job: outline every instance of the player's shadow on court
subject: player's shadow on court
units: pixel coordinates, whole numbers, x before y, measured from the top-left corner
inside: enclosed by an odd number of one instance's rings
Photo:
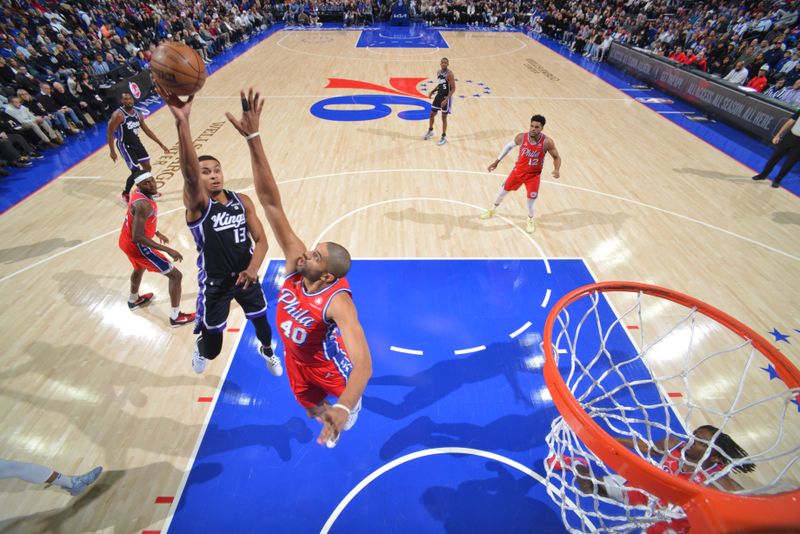
[[[778,224],[787,225],[800,225],[800,213],[788,212],[782,211],[780,212],[774,212],[771,217],[774,222]]]
[[[479,219],[480,212],[464,215],[454,215],[442,213],[431,213],[421,212],[414,207],[410,207],[399,211],[391,211],[386,213],[385,217],[394,222],[413,222],[419,224],[435,226],[441,228],[443,232],[438,238],[444,240],[450,240],[455,229],[464,230],[462,229],[481,231],[502,231],[508,228],[508,225],[487,224]]]
[[[752,183],[750,176],[743,176],[740,174],[736,174],[724,173],[707,169],[683,168],[675,168],[672,170],[680,174],[697,176],[703,178],[718,180],[723,180],[727,182],[731,182],[743,184],[748,183]]]
[[[132,317],[141,317],[153,322],[153,328],[169,329],[166,306],[169,306],[168,281],[166,277],[157,273],[146,273],[145,283],[155,286],[155,296],[152,303],[133,312],[126,311],[127,282],[131,271],[123,271],[116,275],[88,273],[80,270],[72,270],[67,272],[60,272],[53,274],[53,278],[58,284],[58,291],[68,304],[84,311],[92,309],[100,302],[107,303],[115,301],[124,314],[130,313]],[[188,307],[196,298],[198,285],[184,276],[181,302]],[[180,269],[186,270],[178,264]]]
[[[545,533],[552,532],[563,532],[564,528],[558,514],[544,503],[527,495],[531,489],[540,482],[525,474],[511,471],[508,467],[497,462],[490,461],[485,464],[486,469],[497,473],[496,477],[477,480],[468,480],[460,483],[455,487],[434,486],[425,490],[420,500],[432,518],[441,524],[446,533],[527,532]]]
[[[82,243],[80,240],[67,240],[63,238],[53,238],[26,245],[18,246],[4,249],[0,249],[0,263],[8,264],[27,259],[37,258],[51,253],[57,251],[69,249]]]
[[[148,404],[148,396],[141,390],[164,388],[171,390],[180,387],[187,388],[187,404],[193,401],[191,389],[203,385],[214,387],[218,379],[211,375],[201,378],[192,374],[164,376],[141,367],[109,359],[81,345],[54,345],[43,342],[35,342],[26,347],[18,365],[0,372],[1,380],[29,375],[43,375],[36,390],[16,390],[3,384],[2,396],[26,403],[33,407],[62,415],[67,424],[72,423],[78,432],[106,451],[106,457],[117,457],[119,436],[123,436],[127,448],[161,452],[167,447],[174,447],[177,439],[192,439],[203,429],[201,424],[183,424],[178,420],[165,416],[148,417],[131,410],[130,405],[141,408]],[[158,357],[151,354],[141,355],[143,365],[148,358]],[[166,435],[157,429],[170,429]]]
[[[98,481],[79,496],[70,498],[61,509],[36,513],[0,521],[0,532],[17,534],[36,532],[61,533],[109,531],[114,532],[140,532],[152,525],[162,523],[168,514],[169,506],[155,505],[145,513],[130,513],[131,500],[136,499],[143,506],[152,504],[160,489],[155,482],[166,487],[177,487],[183,473],[167,462],[158,462],[135,468],[119,470],[104,470]],[[54,488],[36,491],[61,491]],[[217,470],[216,477],[221,471],[221,465]]]
[[[418,418],[388,438],[379,453],[382,460],[389,460],[399,455],[408,449],[418,445],[424,448],[455,447],[466,447],[487,450],[524,451],[542,445],[550,428],[550,423],[559,413],[554,407],[539,409],[527,415],[516,414],[503,416],[483,426],[469,423],[437,423],[427,416]]]
[[[410,375],[385,375],[371,378],[368,391],[374,393],[382,386],[406,386],[410,388],[399,404],[372,395],[363,395],[364,408],[389,418],[397,420],[407,417],[433,405],[455,391],[467,385],[491,379],[497,376],[504,376],[513,392],[515,400],[524,404],[532,405],[532,401],[522,390],[519,383],[519,373],[530,372],[525,364],[525,359],[533,354],[535,348],[524,345],[519,341],[490,344],[485,350],[438,362],[426,370]]]
[[[536,222],[538,227],[550,232],[572,231],[580,228],[607,225],[613,228],[615,233],[622,229],[622,228],[631,217],[631,213],[623,212],[612,213],[583,209],[572,208],[536,217]],[[524,225],[528,217],[519,217],[519,225]],[[516,217],[509,217],[515,220]]]
[[[215,424],[209,425],[204,435],[204,440],[197,457],[199,461],[224,451],[233,451],[247,447],[255,446],[267,449],[274,449],[280,459],[285,462],[292,459],[292,440],[305,445],[315,436],[304,420],[298,417],[293,417],[282,424],[249,424],[236,427],[223,429]],[[265,461],[270,461],[269,457],[265,457]]]

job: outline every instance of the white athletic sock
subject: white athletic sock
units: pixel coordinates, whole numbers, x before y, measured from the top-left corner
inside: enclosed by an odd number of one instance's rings
[[[129,301],[127,302],[134,303],[139,297],[138,293],[131,293],[129,297]]]
[[[534,207],[535,199],[527,199],[528,213],[529,218],[533,219],[534,217]]]
[[[73,488],[73,476],[64,475],[58,472],[57,478],[51,483],[54,485],[67,489]]]
[[[496,198],[494,202],[494,208],[497,208],[502,202],[508,193],[506,190],[501,188],[501,189]]]
[[[0,458],[0,479],[5,478],[18,478],[31,483],[40,484],[45,483],[52,474],[53,470],[47,467],[37,464],[13,461]]]
[[[171,313],[170,318],[173,319],[177,319],[178,316],[180,312],[180,307],[174,307],[171,309]]]

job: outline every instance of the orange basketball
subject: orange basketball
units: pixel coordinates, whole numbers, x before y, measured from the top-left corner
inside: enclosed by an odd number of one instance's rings
[[[162,88],[178,96],[186,96],[194,94],[202,88],[206,79],[205,65],[198,53],[193,49],[185,44],[174,42],[167,42],[157,47],[152,56],[150,64],[152,77],[155,83]]]

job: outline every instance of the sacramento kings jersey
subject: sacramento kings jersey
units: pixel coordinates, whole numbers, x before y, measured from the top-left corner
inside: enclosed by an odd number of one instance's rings
[[[140,142],[139,137],[140,121],[139,112],[135,109],[133,109],[131,114],[128,114],[122,106],[118,109],[122,112],[123,120],[114,133],[118,141],[119,142],[128,145]]]
[[[442,95],[448,95],[450,91],[449,83],[448,81],[449,69],[438,70],[437,77],[437,86],[436,90],[437,94]]]
[[[206,276],[210,278],[225,278],[237,275],[249,266],[253,250],[246,219],[246,214],[244,204],[236,193],[226,190],[225,194],[230,201],[224,205],[209,198],[208,206],[199,220],[188,224],[197,246],[198,256],[197,264],[200,271],[199,277]]]

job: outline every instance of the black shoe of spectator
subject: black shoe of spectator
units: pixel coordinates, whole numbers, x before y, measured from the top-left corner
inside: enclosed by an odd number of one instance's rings
[[[27,156],[31,159],[35,159],[39,160],[44,158],[44,157],[41,153],[35,152]]]
[[[2,167],[0,167],[0,176],[5,177],[10,176],[11,173],[9,171]]]
[[[771,185],[772,188],[779,188],[781,180],[779,179],[775,180],[774,180]]]
[[[766,175],[759,173],[752,177],[752,180],[762,180],[766,179]]]
[[[9,164],[13,167],[19,168],[31,166],[32,164],[31,162],[27,161],[16,161]]]

